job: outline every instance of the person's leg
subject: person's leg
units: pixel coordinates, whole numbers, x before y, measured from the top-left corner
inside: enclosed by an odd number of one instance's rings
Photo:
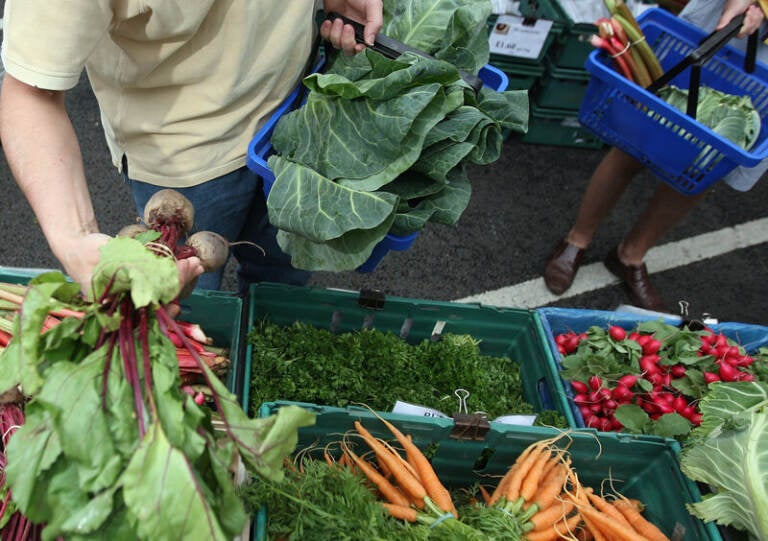
[[[559,295],[563,293],[571,286],[583,258],[584,252],[591,242],[598,227],[603,220],[613,209],[635,175],[643,169],[642,164],[626,153],[612,147],[592,174],[586,190],[582,198],[575,223],[547,260],[543,275],[545,285],[552,292]]]
[[[646,309],[663,312],[669,309],[651,281],[646,266],[643,261],[646,254],[658,241],[662,237],[683,220],[704,197],[706,192],[692,196],[684,195],[665,182],[660,182],[643,213],[620,245],[611,251],[605,259],[605,265],[612,273],[621,279],[629,294],[632,303]]]
[[[566,236],[566,241],[581,249],[586,249],[590,244],[599,225],[611,212],[635,176],[643,169],[643,165],[633,157],[614,147],[610,149],[593,173],[586,190],[582,198],[576,220],[571,229]]]
[[[693,196],[682,194],[665,182],[659,182],[643,213],[620,245],[618,252],[620,260],[626,265],[641,265],[646,254],[659,240],[681,222],[706,196],[707,191]]]

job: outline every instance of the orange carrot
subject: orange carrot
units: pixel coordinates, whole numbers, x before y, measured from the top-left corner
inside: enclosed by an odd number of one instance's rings
[[[527,476],[532,468],[538,461],[542,454],[547,455],[549,451],[548,444],[543,441],[540,441],[533,444],[533,448],[522,461],[518,460],[519,466],[509,482],[505,496],[508,502],[515,500],[521,495],[520,491],[523,481]]]
[[[633,528],[615,520],[610,516],[602,512],[597,510],[590,505],[584,505],[579,508],[579,511],[586,521],[590,522],[593,533],[597,540],[597,530],[604,536],[612,541],[648,541],[646,537],[636,532]]]
[[[625,517],[613,504],[594,492],[591,488],[587,488],[585,491],[592,505],[598,510],[610,516],[614,519],[628,526],[632,526],[628,520]]]
[[[407,521],[412,523],[417,521],[418,517],[418,511],[411,507],[382,502],[383,507],[395,518]]]
[[[489,500],[488,505],[494,505],[506,494],[510,481],[521,465],[517,462],[511,466],[499,481]]]
[[[564,517],[556,522],[552,527],[541,531],[534,530],[525,534],[527,541],[555,541],[559,539],[569,539],[576,531],[582,519],[580,515],[577,513],[569,517]]]
[[[446,512],[450,512],[457,516],[457,512],[449,491],[442,483],[436,473],[428,459],[422,452],[413,442],[391,423],[384,419],[380,419],[395,437],[402,446],[405,451],[408,463],[412,465],[417,475],[431,500],[442,510]]]
[[[370,464],[358,456],[349,448],[345,446],[345,453],[368,479],[374,484],[384,498],[390,503],[407,507],[411,504],[408,499],[391,483]]]
[[[375,453],[378,460],[383,461],[391,472],[397,483],[402,489],[413,503],[420,509],[424,507],[424,499],[427,495],[425,488],[400,462],[401,458],[390,450],[366,429],[362,425],[359,421],[355,421],[354,426],[357,431]]]
[[[540,510],[548,508],[562,492],[566,483],[568,472],[568,465],[564,463],[557,464],[542,482],[539,488],[530,501],[536,504]]]
[[[481,484],[479,484],[478,487],[480,493],[486,506],[489,505],[489,500],[490,502],[491,495],[485,487]]]
[[[568,515],[574,507],[574,503],[571,501],[562,501],[556,503],[545,509],[534,514],[530,521],[534,526],[533,531],[542,531],[550,529],[559,521]]]
[[[612,504],[623,515],[635,530],[647,538],[652,541],[660,541],[669,539],[658,527],[644,517],[635,503],[625,499],[619,499]]]
[[[521,483],[520,490],[520,494],[526,502],[531,500],[539,485],[547,465],[551,460],[555,460],[552,455],[550,450],[541,453],[540,455],[532,465]]]

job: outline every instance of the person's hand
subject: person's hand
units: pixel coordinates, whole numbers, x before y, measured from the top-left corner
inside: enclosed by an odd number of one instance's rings
[[[376,35],[382,27],[383,21],[383,6],[381,0],[325,0],[324,5],[325,12],[336,12],[365,25],[364,36],[365,43],[369,45],[373,44]],[[335,48],[340,49],[346,54],[351,55],[361,51],[365,48],[365,44],[358,44],[355,39],[354,30],[351,26],[338,19],[332,22],[324,21],[320,29],[321,36],[332,44]]]
[[[726,0],[720,19],[716,25],[715,30],[719,30],[725,26],[736,16],[742,13],[745,13],[745,18],[737,37],[743,38],[751,34],[757,30],[765,19],[765,15],[759,6],[752,0]]]
[[[89,292],[93,270],[99,260],[100,254],[99,249],[112,237],[101,233],[90,233],[80,236],[71,238],[66,241],[58,240],[55,252],[64,269],[65,273],[75,282],[79,283],[83,292]]]
[[[59,242],[58,256],[66,274],[74,281],[79,283],[83,292],[90,291],[92,274],[100,256],[100,248],[112,238],[108,235],[99,233],[91,233],[69,240],[64,248],[63,243]],[[179,276],[180,298],[189,295],[196,284],[197,278],[205,271],[199,257],[190,257],[185,259],[181,259],[176,262]]]
[[[197,282],[197,278],[204,272],[204,269],[200,259],[195,256],[177,260],[177,266],[179,274],[180,288],[179,298],[183,298],[191,294]]]

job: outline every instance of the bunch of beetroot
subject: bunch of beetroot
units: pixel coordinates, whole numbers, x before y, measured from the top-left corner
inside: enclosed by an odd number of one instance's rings
[[[554,336],[557,347],[563,358],[561,376],[572,384],[574,404],[578,407],[586,426],[603,431],[623,431],[654,434],[672,437],[683,436],[702,421],[697,401],[708,391],[710,385],[721,382],[750,381],[761,378],[764,372],[756,371],[756,358],[746,353],[742,347],[721,333],[709,329],[694,331],[656,321],[642,323],[634,330],[628,331],[616,324],[605,328],[594,326],[583,332],[568,331]],[[766,363],[760,358],[757,363]]]
[[[155,243],[150,245],[156,252],[163,253],[182,259],[193,256],[199,257],[206,272],[214,271],[225,265],[228,258],[230,243],[220,235],[211,231],[199,231],[192,233],[194,225],[194,206],[182,193],[172,189],[164,189],[154,193],[145,206],[143,216],[143,223],[129,225],[123,228],[117,235],[134,238],[151,230],[156,234],[148,236]]]

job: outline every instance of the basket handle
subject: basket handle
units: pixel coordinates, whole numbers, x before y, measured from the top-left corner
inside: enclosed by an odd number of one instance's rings
[[[646,90],[656,95],[659,90],[689,66],[691,69],[689,83],[689,92],[686,113],[695,120],[698,101],[701,67],[704,62],[708,60],[732,38],[737,35],[743,23],[745,15],[741,14],[732,19],[725,27],[710,34],[701,41],[698,47],[691,52],[687,56],[649,85]],[[748,73],[754,72],[757,47],[757,32],[753,32],[748,38],[744,69]]]

